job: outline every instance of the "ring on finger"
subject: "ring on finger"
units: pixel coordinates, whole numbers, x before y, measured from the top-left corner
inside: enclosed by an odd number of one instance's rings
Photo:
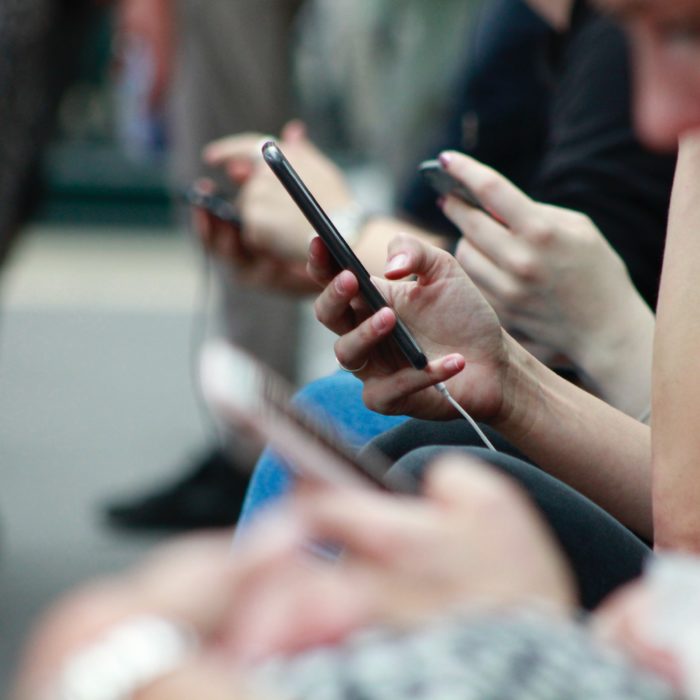
[[[336,361],[339,367],[345,371],[355,374],[363,370],[367,366],[368,362],[368,358],[366,358],[364,362],[359,367],[355,368],[351,368],[344,366],[336,356]]]

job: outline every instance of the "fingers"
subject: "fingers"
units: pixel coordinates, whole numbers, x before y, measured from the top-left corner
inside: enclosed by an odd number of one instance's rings
[[[204,247],[210,252],[224,258],[236,261],[243,261],[247,256],[240,233],[236,226],[213,215],[202,207],[192,206],[192,225]],[[196,189],[204,195],[216,192],[216,184],[208,178],[200,178],[195,183]]]
[[[286,123],[281,132],[281,140],[285,143],[293,144],[308,140],[307,139],[307,129],[305,123],[297,118]]]
[[[310,278],[320,285],[325,287],[338,273],[339,269],[328,250],[319,237],[315,237],[311,241],[309,245],[307,264],[307,272]]]
[[[235,159],[248,159],[257,158],[259,153],[258,146],[265,136],[261,133],[249,132],[227,137],[213,141],[206,146],[203,151],[202,156],[205,163],[211,166],[220,166],[225,164],[228,160]]]
[[[453,353],[431,361],[421,370],[408,367],[395,371],[388,375],[370,377],[366,379],[363,395],[363,401],[370,410],[387,415],[398,415],[406,412],[407,401],[415,394],[450,379],[462,371],[466,364],[464,357],[457,353]],[[435,397],[439,402],[440,396],[435,392]]]
[[[390,308],[386,307],[381,309],[361,323],[355,328],[350,330],[337,340],[334,348],[336,357],[341,366],[347,368],[361,367],[366,364],[367,358],[373,348],[390,334],[396,324],[396,316]]]
[[[490,507],[497,503],[502,503],[504,507],[509,507],[521,500],[512,480],[476,459],[455,454],[445,456],[430,466],[425,480],[424,495],[432,501],[465,512],[469,509],[480,510],[486,506]]]
[[[460,229],[464,238],[494,262],[497,266],[520,276],[527,276],[533,263],[532,254],[527,244],[522,236],[513,235],[513,232],[482,212],[464,203],[456,197],[446,197],[442,209],[446,216]]]
[[[334,348],[336,357],[341,366],[349,368],[365,366],[372,350],[390,336],[396,324],[396,314],[391,308],[384,307],[347,332],[336,341]],[[461,355],[452,354],[429,363],[423,370],[413,370],[418,376],[408,386],[398,375],[392,374],[396,379],[395,387],[410,388],[410,393],[449,379],[464,368],[464,361]],[[387,403],[395,401],[396,396],[393,394],[386,398]],[[370,373],[372,369],[371,365],[365,373]],[[357,371],[358,376],[363,376],[363,372]],[[403,398],[404,394],[398,394]]]
[[[494,170],[467,156],[454,151],[448,151],[440,154],[440,162],[447,171],[466,185],[476,196],[483,205],[485,209],[510,228],[527,227],[535,214],[536,204],[507,179]]]
[[[359,291],[359,285],[354,275],[348,271],[341,271],[325,288],[316,300],[314,307],[317,319],[330,330],[339,335],[347,333],[354,329],[357,324],[356,315],[350,304]]]
[[[389,279],[400,279],[409,275],[416,275],[424,281],[441,278],[454,273],[452,256],[433,245],[428,244],[406,233],[400,233],[389,243],[388,248],[387,262],[384,270],[385,276]]]
[[[212,167],[218,167],[225,166],[228,175],[236,182],[242,184],[252,176],[260,161],[260,153],[261,142],[267,137],[259,133],[245,133],[213,141],[203,149],[202,157],[205,163]]]
[[[316,539],[338,543],[355,554],[378,560],[385,560],[390,558],[423,527],[424,519],[427,509],[419,500],[395,496],[387,497],[378,493],[349,489],[343,490],[327,490],[297,495],[294,499],[293,506],[298,519],[306,530]]]
[[[499,307],[507,304],[516,299],[519,293],[519,285],[517,280],[505,270],[496,264],[492,260],[466,240],[462,239],[457,248],[455,256],[460,265],[489,301],[496,300]]]
[[[193,224],[205,248],[216,256],[233,263],[242,264],[250,260],[250,254],[243,241],[240,231],[233,224],[223,221],[210,213],[202,210],[196,210],[193,214]]]

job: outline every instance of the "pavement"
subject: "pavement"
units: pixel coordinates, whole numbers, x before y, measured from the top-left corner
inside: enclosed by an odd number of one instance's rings
[[[44,227],[26,238],[3,277],[0,323],[0,698],[7,686],[32,620],[57,596],[80,581],[124,567],[150,549],[161,536],[126,536],[105,527],[100,506],[109,498],[131,494],[168,478],[207,442],[214,428],[202,411],[192,379],[193,356],[208,322],[203,321],[202,266],[186,237],[168,231],[81,228],[78,232]],[[317,368],[328,369],[330,339],[323,335],[311,345],[325,360]]]

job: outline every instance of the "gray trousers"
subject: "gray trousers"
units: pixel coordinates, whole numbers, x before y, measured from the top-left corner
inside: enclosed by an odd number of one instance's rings
[[[277,132],[290,117],[290,28],[301,0],[177,0],[178,53],[172,101],[173,175],[176,186],[183,187],[202,174],[222,177],[220,173],[207,173],[201,164],[201,149],[210,140],[243,131]],[[299,308],[295,301],[242,286],[229,270],[219,270],[225,333],[231,338],[290,379],[295,375]]]

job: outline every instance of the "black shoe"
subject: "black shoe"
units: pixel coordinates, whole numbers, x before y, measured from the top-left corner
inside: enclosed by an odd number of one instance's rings
[[[222,450],[216,449],[208,454],[189,472],[177,481],[144,496],[127,501],[108,504],[105,508],[106,521],[114,527],[137,531],[159,530],[176,531],[229,526],[236,523],[248,485],[249,475],[237,470],[229,457]]]

